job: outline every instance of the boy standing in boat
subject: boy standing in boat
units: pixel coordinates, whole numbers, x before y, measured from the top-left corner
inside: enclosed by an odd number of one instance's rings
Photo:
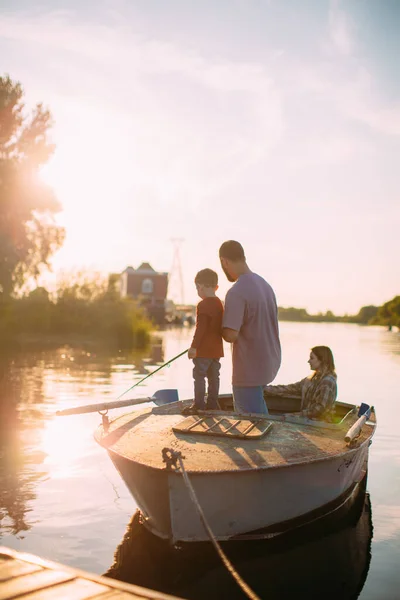
[[[195,333],[188,354],[188,358],[193,360],[194,366],[193,370],[194,386],[194,405],[182,410],[183,414],[194,414],[199,410],[213,410],[218,409],[220,359],[223,355],[223,344],[221,332],[222,328],[223,306],[221,300],[214,294],[218,288],[218,274],[212,270],[207,268],[198,272],[195,278],[196,289],[201,300],[197,306]],[[208,383],[207,403],[205,403],[205,381],[207,377]]]
[[[239,242],[230,239],[222,244],[219,251],[221,266],[229,281],[235,283],[226,294],[222,333],[224,340],[232,344],[232,382],[235,411],[239,413],[269,413],[263,396],[263,388],[275,378],[281,364],[281,349],[279,335],[276,298],[273,289],[262,277],[251,271],[247,264],[243,248]]]

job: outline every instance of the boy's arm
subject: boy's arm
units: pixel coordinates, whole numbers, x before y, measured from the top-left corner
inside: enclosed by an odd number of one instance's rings
[[[194,335],[191,346],[188,353],[188,358],[195,358],[198,347],[200,346],[205,334],[206,334],[209,317],[207,313],[204,310],[200,303],[197,308],[196,322],[196,326]]]

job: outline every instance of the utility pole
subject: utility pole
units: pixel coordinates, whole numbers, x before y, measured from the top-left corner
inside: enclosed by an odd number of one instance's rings
[[[172,241],[174,251],[172,265],[170,275],[170,280],[176,280],[179,287],[179,293],[178,295],[179,303],[183,305],[184,303],[184,287],[182,271],[180,251],[181,244],[184,242],[184,238],[171,238],[171,243]]]

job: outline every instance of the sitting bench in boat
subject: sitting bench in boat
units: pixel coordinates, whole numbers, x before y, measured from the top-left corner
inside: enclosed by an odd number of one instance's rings
[[[215,416],[209,414],[204,416],[196,415],[192,415],[172,428],[174,432],[204,435],[220,436],[229,438],[246,439],[252,440],[259,439],[264,436],[272,428],[272,423],[265,418],[241,418],[221,415]]]

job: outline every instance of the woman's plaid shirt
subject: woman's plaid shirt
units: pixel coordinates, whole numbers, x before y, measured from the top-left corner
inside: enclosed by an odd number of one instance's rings
[[[264,388],[264,396],[272,395],[297,397],[301,398],[301,408],[303,415],[312,418],[322,420],[330,420],[337,394],[337,379],[334,373],[321,374],[316,373],[295,383],[286,385],[269,385]]]

